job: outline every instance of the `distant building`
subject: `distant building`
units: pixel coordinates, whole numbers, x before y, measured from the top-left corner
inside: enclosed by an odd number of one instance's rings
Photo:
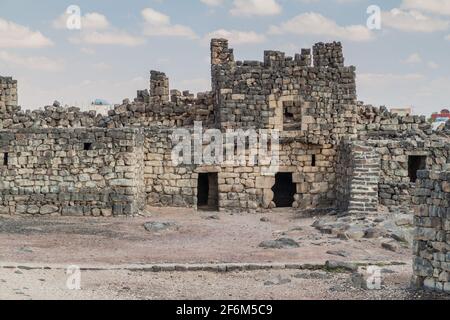
[[[448,121],[450,118],[450,112],[448,109],[444,109],[439,113],[433,113],[431,117],[432,117],[433,122],[444,121]]]
[[[398,116],[403,116],[412,115],[412,107],[406,107],[402,108],[392,108],[390,109],[391,113],[394,113],[400,115]]]
[[[445,127],[446,124],[448,119],[444,121],[439,121],[439,120],[432,123],[432,128],[434,131],[441,130]]]
[[[107,115],[109,110],[112,110],[115,106],[103,99],[96,99],[90,103],[85,104],[81,103],[76,103],[75,105],[80,108],[80,110],[85,112],[92,111],[96,111],[98,114]]]
[[[92,105],[100,106],[111,105],[109,102],[103,99],[95,99],[92,103]]]

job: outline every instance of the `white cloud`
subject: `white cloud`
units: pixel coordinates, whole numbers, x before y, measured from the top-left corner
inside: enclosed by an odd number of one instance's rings
[[[448,29],[450,25],[450,21],[428,16],[418,11],[413,10],[407,11],[395,8],[388,12],[382,12],[382,24],[391,28],[407,32],[422,32],[429,33],[439,31],[443,31]]]
[[[33,31],[26,27],[0,18],[0,48],[39,48],[49,46],[53,44],[51,40],[46,37],[38,31]]]
[[[141,13],[144,19],[147,23],[151,25],[158,26],[164,25],[165,26],[170,25],[170,17],[151,8],[144,8]]]
[[[403,0],[401,7],[407,9],[412,9],[429,12],[431,13],[443,15],[450,15],[450,0],[429,0],[423,1],[425,0]]]
[[[94,63],[92,66],[96,69],[102,71],[111,70],[112,68],[112,66],[104,62],[100,62],[98,63]]]
[[[223,4],[224,0],[201,0],[201,2],[208,6],[215,7],[219,6]]]
[[[198,37],[195,33],[190,27],[182,25],[176,24],[171,24],[171,20],[169,16],[155,10],[151,8],[146,8],[142,10],[141,14],[144,19],[144,35],[149,36],[157,36],[178,37],[182,37],[192,39],[197,39]]]
[[[255,44],[265,42],[266,38],[263,34],[259,34],[253,31],[246,31],[230,30],[221,29],[208,33],[205,37],[205,41],[209,41],[212,38],[225,38],[229,40],[232,45],[247,44]]]
[[[427,66],[431,68],[432,69],[436,69],[440,66],[435,62],[433,61],[429,61],[427,64]]]
[[[393,83],[400,81],[415,81],[423,79],[424,77],[423,75],[418,73],[402,74],[396,74],[390,73],[386,74],[378,73],[364,73],[357,76],[358,80],[362,83],[372,84],[377,86],[382,84],[386,86],[390,86]]]
[[[276,0],[234,0],[232,9],[230,11],[231,14],[235,16],[267,16],[280,14],[282,11],[282,7],[278,4]]]
[[[432,61],[424,61],[422,57],[419,53],[414,53],[410,55],[407,58],[401,62],[413,65],[423,64],[432,69],[437,69],[439,66],[436,62]]]
[[[145,43],[145,39],[141,37],[133,35],[124,30],[118,29],[111,25],[106,16],[96,12],[86,13],[81,20],[81,31],[76,35],[69,38],[69,42],[76,44],[101,45],[109,45],[126,46],[131,47],[141,45]],[[62,29],[66,28],[66,22],[69,14],[64,13],[53,22],[53,28]],[[81,48],[82,53],[92,54],[93,50],[89,48]]]
[[[96,53],[94,49],[90,48],[88,48],[84,47],[80,49],[81,52],[88,55],[92,55]]]
[[[96,12],[91,12],[93,13],[88,13],[84,15],[81,19],[81,30],[104,30],[109,28],[110,24],[108,20],[105,16],[101,14]],[[63,29],[67,28],[67,21],[69,17],[69,14],[65,13],[53,21],[53,27],[57,29]]]
[[[449,41],[450,41],[450,35],[448,35],[444,38]]]
[[[269,30],[269,34],[281,34],[290,33],[300,35],[307,35],[326,36],[340,40],[361,41],[368,41],[373,39],[373,34],[366,26],[360,25],[340,26],[334,21],[325,17],[317,13],[312,12],[299,15],[285,22],[278,26],[271,26]]]
[[[175,86],[179,85],[183,90],[188,90],[192,93],[204,92],[210,90],[211,86],[211,80],[207,78],[192,78],[194,79],[183,80],[179,82],[174,82]]]
[[[74,37],[69,39],[72,43],[77,44],[81,44],[81,43],[93,45],[114,45],[127,46],[132,47],[144,44],[145,40],[143,38],[129,34],[128,32],[119,30],[113,30],[109,31],[96,31],[81,33],[80,36]]]
[[[62,71],[64,68],[64,62],[61,60],[51,58],[35,56],[28,56],[30,57],[21,56],[4,51],[0,51],[0,62],[3,62],[7,64],[28,69],[43,71],[52,71],[50,72]]]
[[[411,64],[417,64],[422,62],[422,58],[421,58],[420,54],[416,53],[413,53],[404,60],[403,61],[404,63]]]

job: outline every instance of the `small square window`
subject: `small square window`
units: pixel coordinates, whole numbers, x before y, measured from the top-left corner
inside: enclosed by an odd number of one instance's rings
[[[85,151],[92,150],[92,143],[84,143],[84,149]]]

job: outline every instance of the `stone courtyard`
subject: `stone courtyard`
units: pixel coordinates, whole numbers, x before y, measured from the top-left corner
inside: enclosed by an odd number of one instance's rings
[[[290,58],[279,51],[265,51],[263,61],[236,61],[226,39],[212,39],[211,44],[211,91],[194,95],[186,91],[170,90],[168,77],[162,72],[151,70],[149,89],[139,90],[134,101],[126,99],[106,116],[55,103],[40,110],[24,111],[18,105],[18,82],[9,77],[0,77],[0,199],[2,260],[7,268],[16,270],[17,263],[60,264],[146,264],[158,269],[160,264],[180,263],[179,268],[211,263],[213,268],[220,268],[220,264],[243,263],[232,268],[275,268],[264,263],[280,263],[282,269],[301,269],[314,264],[323,269],[335,254],[347,262],[368,264],[399,263],[412,266],[415,274],[406,275],[415,287],[441,292],[450,292],[449,218],[450,176],[447,172],[450,153],[449,137],[450,125],[434,132],[424,116],[400,116],[357,100],[356,68],[346,64],[341,43],[319,43]],[[193,136],[207,136],[207,130],[222,133],[232,130],[242,132],[265,130],[280,137],[266,151],[279,159],[278,171],[266,174],[271,163],[255,162],[175,164],[173,159],[174,133],[181,129]],[[162,209],[155,222],[165,236],[153,238],[152,229],[114,230],[117,224],[126,229],[141,221],[137,216],[155,212]],[[225,151],[239,157],[239,143],[244,146],[243,155],[249,155],[252,143],[262,146],[262,141],[234,141]],[[183,151],[183,156],[211,148],[212,140],[205,139]],[[20,237],[37,247],[16,247]],[[166,223],[174,206],[178,210],[173,223]],[[346,270],[359,275],[358,266]],[[199,214],[203,209],[210,215],[203,219]],[[231,233],[214,229],[224,225]],[[183,219],[199,220],[182,225]],[[200,122],[203,131],[195,130]],[[259,267],[244,264],[261,263]]]

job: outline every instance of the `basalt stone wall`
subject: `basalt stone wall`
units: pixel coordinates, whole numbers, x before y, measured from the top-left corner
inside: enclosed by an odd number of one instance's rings
[[[205,127],[212,127],[214,122],[213,105],[213,98],[210,92],[200,93],[195,97],[187,92],[182,93],[173,89],[171,101],[154,105],[137,99],[131,102],[126,98],[121,105],[117,105],[104,116],[93,111],[81,112],[79,108],[73,107],[64,107],[56,102],[51,106],[47,106],[43,109],[22,111],[20,106],[0,106],[0,129],[41,128],[113,128],[158,126],[171,127],[193,126],[194,121],[201,121]]]
[[[236,128],[263,128],[296,131],[297,137],[305,143],[321,145],[338,141],[344,135],[356,135],[356,100],[355,67],[343,67],[342,48],[339,44],[322,45],[318,44],[315,48],[315,65],[311,65],[311,51],[306,49],[294,57],[286,57],[284,53],[275,51],[265,51],[263,62],[255,61],[234,61],[230,55],[225,59],[212,59],[213,89],[216,97],[215,102],[216,126],[221,129]],[[222,45],[220,52],[228,52],[228,42],[222,41],[214,45]]]
[[[400,116],[394,113],[389,112],[386,107],[374,107],[370,105],[364,105],[359,102],[357,110],[357,122],[356,126],[359,139],[365,140],[368,139],[374,139],[376,140],[415,137],[423,138],[432,134],[432,127],[426,120],[426,116]]]
[[[381,168],[379,184],[379,192],[380,204],[394,210],[403,209],[406,213],[411,206],[411,202],[415,187],[415,180],[418,170],[445,170],[450,156],[450,146],[446,138],[435,135],[431,135],[424,139],[420,137],[399,139],[369,140],[364,142],[375,149],[381,160],[380,164]]]
[[[145,152],[144,159],[144,180],[147,205],[155,206],[192,207],[196,205],[196,192],[198,175],[194,172],[195,166],[191,166],[183,164],[178,165],[174,165],[172,161],[172,155],[173,143],[171,138],[172,130],[168,129],[150,128],[144,130],[144,148]]]
[[[98,129],[21,129],[0,131],[0,170],[2,177],[0,184],[0,213],[5,214],[16,214],[43,215],[47,214],[80,216],[85,215],[127,215],[136,213],[144,206],[143,171],[143,135],[139,130],[133,129],[110,130]]]
[[[14,106],[2,111],[0,108],[0,129],[43,128],[88,128],[97,127],[102,117],[102,116],[94,111],[88,112],[81,112],[79,108],[69,107],[71,108],[65,108],[56,103],[54,105],[45,107],[44,109],[23,111],[20,106]]]
[[[263,61],[236,61],[226,39],[212,39],[211,44],[211,61],[212,91],[194,95],[186,91],[170,90],[168,77],[163,72],[151,71],[149,88],[137,91],[137,97],[132,101],[126,99],[105,116],[94,112],[82,112],[77,108],[65,108],[56,102],[42,110],[22,111],[17,105],[17,83],[10,78],[0,78],[0,128],[7,132],[58,128],[59,132],[66,130],[71,134],[75,128],[118,132],[141,128],[142,136],[136,135],[135,140],[143,143],[136,146],[135,157],[143,160],[133,165],[133,174],[139,177],[133,186],[135,199],[145,198],[150,205],[196,206],[198,173],[217,172],[219,208],[256,209],[273,208],[275,177],[263,175],[264,164],[222,164],[217,166],[191,165],[174,166],[171,160],[172,145],[170,134],[174,128],[192,128],[195,121],[202,122],[203,129],[216,128],[223,132],[227,129],[274,129],[280,132],[281,140],[279,172],[290,173],[296,190],[293,208],[311,208],[331,206],[338,200],[345,199],[339,206],[348,209],[352,197],[361,199],[363,190],[374,193],[372,171],[355,164],[374,165],[374,159],[364,158],[355,148],[367,148],[371,157],[373,149],[380,159],[380,169],[378,185],[380,204],[395,208],[409,205],[414,187],[410,175],[410,156],[426,156],[425,169],[444,170],[449,158],[448,130],[432,135],[431,127],[423,117],[412,116],[402,117],[388,112],[386,108],[375,108],[356,101],[355,68],[345,66],[341,43],[318,43],[312,49],[304,49],[292,58],[279,51],[265,51]],[[357,141],[348,147],[350,153],[339,152],[340,141]],[[122,153],[113,148],[108,151],[114,157]],[[355,200],[355,207],[363,204]],[[371,201],[367,208],[375,207]],[[362,178],[367,173],[368,181]]]
[[[213,97],[211,92],[202,93],[198,93],[196,97],[187,91],[182,93],[177,90],[172,90],[170,100],[163,103],[151,104],[138,99],[132,102],[128,100],[124,100],[122,104],[117,106],[109,112],[107,117],[100,118],[97,122],[99,127],[115,128],[128,127],[138,127],[161,126],[169,128],[176,127],[188,127],[193,125],[195,121],[201,121],[204,127],[212,127],[214,123],[213,104]]]
[[[417,183],[417,188],[413,200],[415,207],[415,213],[414,222],[416,229],[413,250],[414,257],[413,264],[414,275],[413,282],[417,287],[435,291],[450,293],[450,172],[424,171],[420,171]]]
[[[214,116],[214,98],[212,92],[199,93],[195,96],[187,91],[181,92],[177,90],[169,91],[169,80],[165,74],[157,71],[151,71],[150,84],[150,90],[138,90],[136,98],[132,101],[125,99],[121,104],[117,105],[105,116],[94,111],[82,112],[77,107],[62,107],[58,101],[51,106],[47,106],[42,109],[23,111],[17,104],[17,82],[9,78],[0,78],[0,129],[41,128],[113,128],[136,127],[161,126],[170,128],[192,126],[195,121],[201,121],[204,127],[212,127],[215,121]]]
[[[10,77],[0,77],[0,113],[4,113],[12,107],[17,106],[18,101],[17,82]]]
[[[360,141],[343,141],[339,147],[336,171],[338,177],[336,185],[336,200],[337,208],[342,211],[346,211],[352,214],[357,214],[361,213],[365,214],[376,213],[378,209],[379,200],[378,193],[378,189],[380,177],[380,156],[373,147],[367,145]]]
[[[330,144],[318,145],[306,144],[301,141],[289,141],[289,133],[285,133],[281,135],[280,158],[280,166],[278,172],[287,172],[292,173],[293,181],[296,185],[296,192],[293,207],[305,209],[314,208],[329,208],[333,206],[336,196],[334,187],[336,180],[335,168],[334,164],[336,160],[336,147]]]
[[[332,145],[317,146],[303,144],[287,134],[282,137],[282,142],[278,149],[279,157],[279,164],[269,175],[267,171],[269,164],[262,162],[259,158],[255,163],[250,163],[250,151],[248,146],[244,152],[245,156],[244,162],[239,160],[240,151],[236,150],[231,146],[235,157],[234,162],[205,164],[195,164],[191,154],[191,164],[182,163],[175,165],[172,156],[172,151],[175,144],[171,137],[173,130],[169,129],[152,128],[144,130],[145,141],[144,146],[144,176],[147,204],[156,206],[197,207],[199,173],[217,173],[218,203],[219,209],[226,210],[237,209],[251,211],[275,207],[273,188],[275,184],[275,174],[279,172],[290,173],[296,190],[292,206],[296,208],[332,207],[335,200],[334,186],[335,182],[334,166],[336,151]],[[202,152],[210,147],[209,141],[204,140],[202,144]],[[228,152],[225,140],[223,153]],[[269,157],[276,147],[267,153]],[[187,151],[192,153],[194,149],[192,144],[191,149]],[[193,136],[193,130],[188,130]]]

